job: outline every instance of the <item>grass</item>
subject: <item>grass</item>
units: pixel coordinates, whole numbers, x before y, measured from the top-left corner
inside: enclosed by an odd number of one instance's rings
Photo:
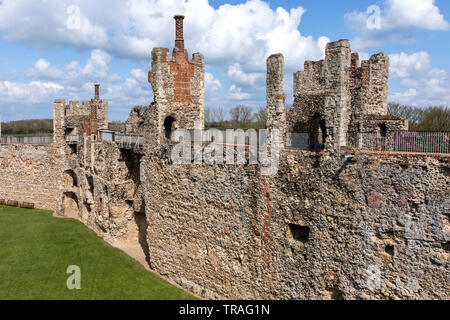
[[[24,300],[77,300],[81,299],[90,300],[94,299],[109,300],[113,299],[130,300],[182,300],[195,298],[182,290],[172,285],[158,276],[148,271],[140,264],[118,249],[112,247],[78,221],[70,219],[59,219],[51,217],[51,212],[40,210],[31,210],[0,206],[0,299],[5,300],[15,299]],[[72,275],[65,273],[69,265],[78,265],[81,270],[81,290],[69,290],[66,285],[67,279]]]

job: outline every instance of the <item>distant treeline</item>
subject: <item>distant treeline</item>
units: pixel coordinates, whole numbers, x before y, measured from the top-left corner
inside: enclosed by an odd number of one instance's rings
[[[255,111],[248,107],[243,105],[239,105],[229,109],[219,107],[215,109],[205,109],[205,124],[206,128],[228,129],[261,129],[266,128],[267,113],[265,108],[260,108]],[[388,115],[401,116],[405,118],[409,121],[409,130],[414,131],[450,131],[450,108],[442,106],[433,106],[425,109],[418,107],[406,106],[395,103],[389,103],[388,110]],[[2,135],[51,135],[53,132],[53,119],[40,119],[38,120],[24,120],[2,123]],[[109,130],[124,131],[125,126],[123,122],[117,121],[109,122]]]
[[[405,106],[397,103],[389,103],[388,108],[388,115],[399,116],[406,118],[409,122],[409,131],[450,131],[450,108],[442,106],[432,106],[425,109],[418,107]]]
[[[38,120],[24,120],[2,123],[1,130],[3,135],[51,135],[53,132],[53,119],[40,119]]]
[[[213,110],[209,109],[210,108],[205,109],[205,128],[228,129],[242,129],[246,130],[251,129],[262,129],[266,128],[267,115],[266,108],[260,108],[255,111],[248,107],[243,105],[239,105],[227,110],[223,107],[219,107]]]

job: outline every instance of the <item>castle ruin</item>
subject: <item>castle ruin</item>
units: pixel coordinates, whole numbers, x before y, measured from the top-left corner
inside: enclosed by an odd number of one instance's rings
[[[449,299],[450,177],[450,155],[443,154],[368,151],[361,148],[364,133],[374,133],[388,143],[392,133],[407,130],[408,124],[404,118],[387,116],[389,58],[382,52],[359,64],[358,54],[351,52],[349,40],[327,43],[324,61],[305,62],[304,70],[294,73],[294,106],[286,113],[284,87],[284,58],[280,53],[267,58],[267,126],[269,131],[280,131],[278,173],[267,176],[259,164],[237,164],[233,165],[194,163],[187,165],[174,164],[170,156],[177,143],[170,139],[175,129],[204,130],[204,57],[199,53],[194,53],[191,60],[184,47],[183,16],[175,16],[176,26],[175,48],[170,56],[167,48],[153,48],[149,81],[154,93],[154,100],[148,107],[137,107],[132,110],[123,133],[108,131],[107,102],[100,99],[99,86],[95,86],[94,99],[81,104],[58,99],[54,103],[54,142],[50,145],[0,144],[0,201],[13,200],[34,203],[36,207],[53,210],[55,215],[78,219],[113,245],[139,247],[152,270],[199,296],[214,299]],[[297,137],[307,137],[301,148],[294,147]],[[226,145],[227,152],[234,151],[235,146]]]

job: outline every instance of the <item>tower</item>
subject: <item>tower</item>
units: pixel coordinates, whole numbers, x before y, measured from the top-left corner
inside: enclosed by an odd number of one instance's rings
[[[184,16],[180,15],[174,15],[176,30],[175,46],[172,52],[172,56],[169,56],[169,49],[165,48],[154,48],[152,51],[152,69],[149,73],[149,82],[151,83],[154,95],[154,108],[158,108],[157,125],[159,129],[159,133],[169,138],[175,129],[204,129],[204,58],[202,54],[198,53],[194,53],[191,60],[188,57],[188,53],[184,46],[183,25]],[[196,123],[201,123],[201,127],[196,127]]]

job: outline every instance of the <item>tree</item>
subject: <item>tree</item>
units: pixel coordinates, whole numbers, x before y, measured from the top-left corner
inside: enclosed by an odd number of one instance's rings
[[[450,131],[450,108],[441,106],[436,106],[434,107],[430,107],[424,111],[423,117],[421,121],[418,126],[418,130],[425,131]]]
[[[450,131],[450,110],[448,107],[440,106],[433,106],[423,109],[418,107],[406,106],[395,103],[389,103],[388,108],[388,113],[389,115],[405,117],[409,123],[409,130],[414,131]]]
[[[226,111],[224,107],[220,106],[219,107],[218,106],[214,112],[214,116],[215,120],[218,124],[223,124],[223,123],[225,120],[227,112]]]
[[[236,129],[240,128],[244,129],[248,128],[250,124],[253,120],[253,114],[251,109],[250,108],[243,105],[239,105],[234,107],[233,107],[230,112],[232,125],[234,129]]]
[[[254,114],[254,118],[256,122],[256,128],[259,129],[265,129],[267,124],[267,109],[265,108],[259,108]]]

